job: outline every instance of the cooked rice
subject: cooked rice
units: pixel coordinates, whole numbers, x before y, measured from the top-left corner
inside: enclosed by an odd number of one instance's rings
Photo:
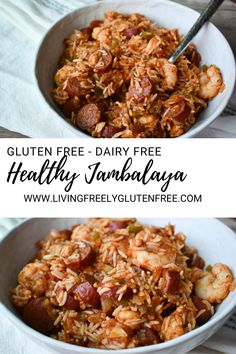
[[[75,225],[71,229],[59,231],[53,230],[42,240],[36,243],[40,250],[32,262],[28,263],[18,274],[18,285],[12,291],[12,301],[20,310],[24,321],[32,327],[61,341],[93,348],[121,349],[158,343],[172,339],[190,331],[206,322],[214,313],[213,303],[202,298],[197,297],[195,293],[197,281],[210,273],[203,270],[204,262],[199,256],[196,249],[186,246],[183,233],[175,233],[174,226],[170,225],[165,227],[147,226],[134,219],[90,219],[87,224]],[[217,292],[223,290],[225,298],[233,285],[233,278],[227,277],[227,286],[221,283],[217,288]]]
[[[55,76],[55,87],[53,91],[53,97],[55,101],[61,108],[65,116],[76,126],[94,137],[117,138],[177,137],[183,134],[193,126],[200,112],[206,108],[208,101],[216,96],[223,88],[223,82],[219,69],[213,65],[210,66],[209,76],[206,76],[207,70],[206,64],[200,67],[201,57],[194,45],[190,45],[183,55],[173,64],[168,63],[167,59],[171,56],[181,41],[182,37],[176,29],[167,29],[159,27],[144,16],[139,14],[126,15],[114,12],[107,12],[102,21],[96,20],[91,22],[90,26],[76,31],[65,42],[65,49]]]

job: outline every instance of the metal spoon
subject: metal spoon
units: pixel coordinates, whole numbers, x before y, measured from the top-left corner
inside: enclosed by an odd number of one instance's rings
[[[211,0],[206,7],[201,13],[197,20],[179,45],[173,54],[169,59],[169,62],[174,63],[177,59],[185,50],[189,45],[193,38],[207,21],[209,20],[223,2],[225,0]]]

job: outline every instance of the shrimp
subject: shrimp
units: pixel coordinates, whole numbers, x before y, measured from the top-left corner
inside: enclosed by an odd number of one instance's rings
[[[145,54],[149,55],[156,51],[159,46],[161,42],[161,38],[158,36],[156,36],[149,40],[149,41],[144,51],[145,53]]]
[[[138,312],[136,311],[128,310],[124,309],[115,314],[115,316],[117,321],[129,327],[134,329],[139,327],[140,325],[140,316]]]
[[[75,242],[82,241],[91,241],[91,234],[92,230],[91,227],[88,227],[84,225],[78,225],[73,231],[71,236],[71,240]]]
[[[102,344],[104,345],[106,349],[117,349],[118,345],[120,349],[124,349],[128,347],[127,346],[129,340],[129,336],[125,329],[120,325],[118,323],[114,322],[113,324],[112,322],[112,327],[110,324],[110,328],[107,329],[107,337],[106,337],[102,340]]]
[[[69,74],[74,72],[75,70],[75,68],[71,65],[64,65],[63,67],[58,70],[55,76],[55,82],[58,86],[62,86],[67,79]]]
[[[132,258],[133,263],[138,266],[148,270],[153,271],[158,267],[175,262],[176,256],[176,248],[170,243],[168,239],[163,238],[157,242],[154,240],[148,238],[150,236],[145,230],[137,234],[136,238],[131,242]],[[145,245],[139,237],[148,237]],[[146,232],[146,236],[145,235]]]
[[[32,295],[31,291],[30,290],[25,288],[23,285],[19,284],[14,290],[14,292],[12,298],[14,304],[19,307],[24,307],[28,302],[31,299]]]
[[[195,289],[196,295],[205,300],[211,303],[221,303],[228,294],[230,290],[230,287],[233,281],[233,277],[232,273],[229,268],[225,264],[218,263],[212,266],[211,271],[204,273],[200,279],[196,281],[195,285]]]
[[[161,58],[163,59],[159,59],[159,63],[161,64],[161,68],[163,72],[164,78],[163,84],[165,88],[170,89],[168,90],[173,90],[177,82],[177,68],[174,64],[170,63],[169,62],[167,59]]]
[[[153,271],[158,267],[167,264],[174,262],[175,256],[175,254],[158,254],[144,250],[133,250],[132,253],[133,260],[134,264],[138,266],[148,270]]]
[[[70,257],[76,249],[76,245],[73,243],[68,242],[64,241],[63,243],[63,241],[60,243],[55,243],[51,245],[50,246],[48,250],[48,254],[51,254],[57,257]]]
[[[111,40],[111,36],[110,31],[109,29],[104,29],[100,27],[95,27],[93,30],[92,34],[92,38],[104,44],[105,44],[109,45]]]
[[[203,99],[209,99],[209,100],[213,98],[218,94],[222,87],[223,82],[221,73],[219,69],[214,65],[212,65],[208,67],[206,71],[202,71],[200,75],[200,86],[199,97]]]
[[[167,341],[173,339],[182,335],[185,333],[190,331],[190,330],[195,328],[196,324],[195,317],[195,313],[194,309],[189,307],[184,306],[180,306],[169,316],[165,317],[161,327],[161,338],[165,341]]]
[[[27,289],[28,289],[34,294],[38,296],[40,296],[44,294],[47,290],[48,285],[47,283],[47,279],[49,272],[49,267],[45,264],[39,261],[36,262],[27,264],[18,275],[18,279],[19,283]]]

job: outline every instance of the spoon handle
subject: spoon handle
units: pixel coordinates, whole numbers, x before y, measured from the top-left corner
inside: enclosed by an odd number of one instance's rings
[[[211,0],[206,7],[201,13],[197,20],[179,45],[172,56],[169,58],[169,62],[174,63],[179,56],[183,53],[190,43],[195,35],[196,35],[201,28],[212,16],[223,2],[225,0]]]

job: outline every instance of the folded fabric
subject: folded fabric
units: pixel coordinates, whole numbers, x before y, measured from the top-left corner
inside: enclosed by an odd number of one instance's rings
[[[1,95],[0,108],[1,112],[0,125],[8,129],[19,132],[30,137],[76,137],[62,125],[58,123],[57,115],[52,112],[42,104],[41,98],[37,91],[33,75],[34,67],[33,69],[35,55],[39,42],[49,26],[66,13],[87,3],[91,2],[91,0],[65,2],[61,0],[40,0],[36,1],[30,0],[0,0],[0,11],[1,25],[0,29],[1,43],[0,72],[0,91]]]

